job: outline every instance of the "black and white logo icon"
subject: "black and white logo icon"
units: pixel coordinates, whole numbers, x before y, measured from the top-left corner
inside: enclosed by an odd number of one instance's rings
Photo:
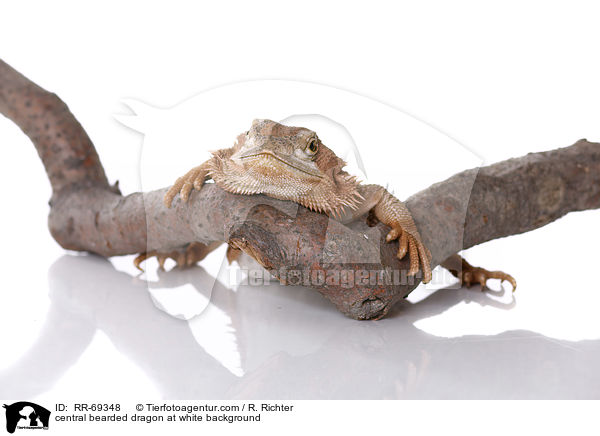
[[[48,429],[49,421],[51,412],[45,408],[34,403],[22,401],[7,405],[2,405],[6,410],[6,430],[10,433],[14,433],[16,429]]]

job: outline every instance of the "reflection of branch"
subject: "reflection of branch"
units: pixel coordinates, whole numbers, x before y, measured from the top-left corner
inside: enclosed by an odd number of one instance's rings
[[[10,368],[0,372],[0,398],[32,398],[53,387],[56,382],[80,357],[92,340],[96,331],[96,326],[86,317],[61,304],[52,304],[48,313],[39,337],[27,352]]]
[[[59,382],[69,369],[86,351],[96,332],[102,332],[120,353],[145,373],[163,399],[237,399],[334,398],[583,398],[598,396],[588,387],[600,385],[600,377],[597,370],[600,340],[574,342],[550,338],[531,331],[510,331],[495,335],[473,335],[447,338],[433,335],[419,329],[413,324],[462,303],[489,304],[488,294],[460,289],[441,289],[420,303],[400,302],[388,320],[377,323],[357,323],[335,314],[327,303],[305,288],[298,288],[285,307],[275,311],[284,291],[278,283],[256,287],[243,284],[235,293],[216,282],[210,304],[223,312],[225,321],[219,329],[210,310],[187,322],[168,316],[154,307],[145,284],[114,268],[111,263],[95,256],[64,256],[56,261],[49,270],[50,308],[42,333],[29,350],[11,367],[0,370],[0,398],[35,398]],[[210,348],[198,341],[198,333],[221,345],[228,335],[235,334],[236,351],[240,353],[244,375],[238,378],[223,366],[231,356],[209,354]],[[190,283],[199,288],[207,281],[201,268],[185,271]]]
[[[216,360],[199,347],[190,329],[189,323],[171,317],[156,309],[148,295],[146,283],[131,280],[131,276],[113,269],[111,263],[93,256],[63,256],[52,265],[49,272],[49,281],[51,306],[42,334],[31,350],[12,367],[0,373],[0,398],[18,398],[22,396],[35,396],[51,387],[86,350],[95,333],[99,330],[106,334],[117,349],[143,369],[154,382],[163,397],[176,399],[223,398],[227,387],[237,379]],[[93,274],[98,280],[89,280]],[[195,277],[203,277],[198,271]],[[132,323],[132,313],[136,315]]]
[[[285,203],[261,196],[240,196],[226,193],[214,185],[207,185],[186,204],[176,201],[174,209],[166,209],[162,204],[163,190],[122,196],[109,186],[95,150],[86,133],[58,97],[45,91],[0,61],[0,111],[14,121],[32,140],[45,165],[53,190],[49,224],[52,235],[64,248],[90,251],[106,256],[134,253],[155,249],[169,249],[194,241],[226,241],[246,251],[281,279],[289,278],[290,269],[302,272],[351,273],[364,270],[407,269],[406,261],[399,262],[395,256],[397,246],[365,238],[366,223],[354,223],[352,230],[330,221],[326,216],[300,208],[295,218],[283,213]],[[600,207],[600,145],[582,140],[570,147],[509,160],[487,167],[462,172],[411,197],[407,202],[436,265],[457,251],[492,239],[538,228],[569,212]],[[307,283],[327,297],[345,314],[358,319],[376,318],[385,315],[392,304],[408,294],[417,285],[374,284],[369,280],[361,280],[349,288],[344,283],[313,281]],[[375,250],[379,258],[368,264],[342,260],[347,253],[353,253],[353,259],[366,259]],[[378,227],[382,238],[386,233],[383,224]]]

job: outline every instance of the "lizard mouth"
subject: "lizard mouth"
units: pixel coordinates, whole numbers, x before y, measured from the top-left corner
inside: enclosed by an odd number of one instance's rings
[[[312,176],[314,177],[321,178],[324,176],[300,160],[287,155],[283,156],[277,153],[267,150],[257,152],[250,152],[241,156],[240,155],[240,159],[263,158],[269,159],[270,158],[274,159],[296,170]]]

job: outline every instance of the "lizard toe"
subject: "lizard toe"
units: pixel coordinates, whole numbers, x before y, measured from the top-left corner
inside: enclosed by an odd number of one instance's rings
[[[140,253],[134,260],[134,266],[139,270],[143,272],[144,271],[142,267],[141,268],[141,263],[145,261],[149,256],[148,253],[144,252],[145,253]]]
[[[386,237],[386,242],[390,242],[394,240],[398,239],[403,232],[401,227],[393,227],[388,233]]]
[[[180,194],[180,196],[183,202],[187,202],[188,199],[191,192],[193,188],[193,184],[188,181],[186,181],[181,189]]]
[[[419,270],[419,257],[418,250],[416,242],[412,236],[408,236],[409,242],[409,248],[410,264],[408,274],[409,276],[413,276],[417,274]]]
[[[408,237],[407,233],[403,231],[400,237],[399,243],[399,247],[398,251],[397,256],[400,260],[404,258],[408,251],[409,244]]]

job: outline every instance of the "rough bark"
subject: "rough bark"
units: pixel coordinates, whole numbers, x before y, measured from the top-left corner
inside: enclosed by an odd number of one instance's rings
[[[417,286],[419,280],[408,280],[399,272],[408,270],[408,260],[396,260],[397,243],[385,244],[386,227],[380,223],[370,229],[364,219],[346,226],[295,204],[260,196],[241,196],[228,193],[210,183],[184,203],[177,199],[170,210],[161,204],[165,189],[123,196],[109,185],[94,146],[81,126],[58,97],[42,89],[0,60],[0,112],[15,122],[32,140],[44,164],[53,189],[49,221],[50,232],[60,245],[68,249],[93,252],[105,256],[123,255],[152,250],[166,250],[194,242],[225,241],[249,254],[280,280],[288,284],[301,284],[315,288],[348,316],[358,319],[375,319],[384,316],[396,301],[404,297]],[[581,140],[569,147],[525,156],[481,168],[467,170],[410,197],[407,202],[426,245],[432,251],[434,266],[460,250],[489,240],[538,228],[570,212],[600,207],[600,144]]]

